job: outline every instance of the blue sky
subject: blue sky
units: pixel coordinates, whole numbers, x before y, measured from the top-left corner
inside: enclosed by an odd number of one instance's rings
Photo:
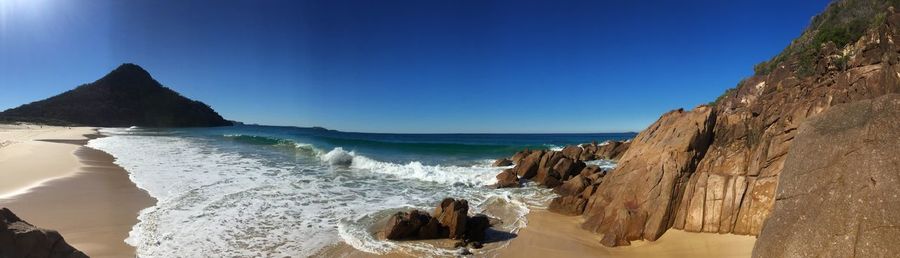
[[[341,1],[141,1],[0,0],[0,110],[39,100],[95,80],[125,61],[141,65],[163,84],[191,98],[206,102],[228,119],[272,125],[318,126],[347,131],[382,132],[615,132],[642,130],[665,111],[707,103],[751,73],[753,65],[776,54],[804,29],[812,16],[824,9],[829,1],[485,1],[481,0]]]

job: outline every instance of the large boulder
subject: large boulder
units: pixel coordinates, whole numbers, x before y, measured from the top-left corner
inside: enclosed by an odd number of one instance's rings
[[[527,149],[520,151],[515,153],[510,159],[516,165],[520,163],[521,161],[522,160],[533,152]]]
[[[485,215],[479,214],[469,218],[466,224],[466,234],[465,238],[469,241],[476,241],[481,242],[485,240],[486,236],[485,232],[491,225],[490,219]]]
[[[575,160],[568,158],[562,158],[554,165],[552,169],[556,172],[555,174],[559,175],[560,181],[564,181],[580,173],[580,171],[586,167],[585,163],[579,160]]]
[[[573,216],[580,215],[583,213],[587,200],[576,195],[574,196],[563,196],[557,197],[553,199],[548,207],[549,211],[565,215],[569,215]]]
[[[61,257],[78,258],[89,257],[68,244],[59,233],[53,230],[41,229],[20,219],[13,212],[6,208],[0,209],[0,257],[8,257],[12,258],[21,257]]]
[[[569,145],[562,149],[560,152],[563,156],[573,160],[579,160],[581,159],[581,155],[584,150],[582,147],[573,145]]]
[[[765,222],[753,252],[753,257],[882,257],[900,254],[900,198],[900,118],[900,95],[892,94],[870,100],[865,100],[837,106],[808,120],[799,127],[778,182],[773,211],[770,218]]]
[[[433,214],[418,210],[414,210],[407,212],[398,212],[389,217],[382,231],[385,238],[391,240],[417,240],[447,238],[469,241],[484,241],[486,231],[492,224],[487,216],[480,214],[471,217],[467,216],[468,208],[468,202],[462,199],[458,200],[446,197],[436,208]],[[0,254],[3,254],[1,248]]]
[[[695,165],[703,156],[712,139],[712,131],[715,121],[715,117],[712,107],[701,106],[691,111],[676,110],[667,113],[647,129],[638,134],[619,162],[614,172],[605,176],[596,193],[592,195],[585,209],[586,220],[582,227],[591,231],[603,234],[605,240],[601,243],[618,245],[641,239],[656,240],[667,230],[674,215],[672,211],[677,207],[680,194]]]
[[[505,169],[500,173],[496,176],[497,182],[496,186],[499,188],[518,187],[520,186],[518,177],[514,169]]]
[[[400,212],[393,214],[385,225],[385,229],[383,230],[385,238],[393,240],[398,240],[414,238],[418,238],[420,237],[419,233],[420,229],[433,219],[431,216],[424,212],[418,210],[414,210],[409,212]]]
[[[515,169],[518,176],[523,179],[530,179],[536,176],[538,172],[540,165],[540,161],[544,153],[543,151],[534,151],[523,159],[516,165]]]
[[[592,183],[586,178],[581,176],[582,175],[578,175],[566,181],[561,185],[555,188],[554,187],[554,192],[562,196],[574,195],[578,195],[582,193],[586,187]]]
[[[621,158],[630,146],[630,142],[620,141],[610,141],[605,144],[598,146],[594,154],[595,158],[598,159],[617,160]]]
[[[459,239],[464,238],[468,216],[468,202],[462,199],[458,200],[451,198],[445,198],[434,211],[434,217],[443,225],[447,226],[449,230],[449,238],[454,239]]]

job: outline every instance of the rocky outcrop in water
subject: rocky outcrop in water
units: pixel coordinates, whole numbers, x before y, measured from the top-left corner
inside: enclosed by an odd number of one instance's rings
[[[886,255],[900,253],[900,203],[900,129],[900,94],[891,94],[871,100],[865,100],[837,106],[809,119],[800,126],[785,159],[785,165],[779,176],[778,187],[771,216],[764,224],[753,253],[753,257],[882,257]]]
[[[67,257],[72,258],[89,257],[66,243],[62,236],[56,231],[38,228],[22,220],[13,213],[7,207],[0,209],[0,257]]]
[[[492,166],[497,167],[502,167],[509,166],[513,165],[513,161],[511,159],[505,158],[500,158],[502,159],[497,159],[496,161],[492,163]]]
[[[527,150],[519,151],[509,159],[515,166],[509,170],[505,170],[496,176],[498,182],[496,187],[520,187],[523,180],[532,181],[549,188],[554,188],[565,184],[571,179],[587,170],[588,174],[584,175],[584,179],[593,173],[604,172],[596,165],[589,166],[584,162],[599,159],[617,159],[630,146],[630,142],[616,141],[611,141],[603,144],[592,143],[579,146],[571,145],[566,147],[559,151],[547,150]],[[494,163],[500,163],[507,159],[499,159]]]
[[[506,169],[496,176],[497,182],[496,186],[499,188],[518,187],[520,183],[519,179],[514,169]]]
[[[447,238],[464,240],[468,242],[474,242],[485,241],[485,232],[491,225],[490,220],[484,215],[468,216],[468,201],[460,199],[445,198],[436,208],[433,214],[429,214],[423,211],[416,210],[396,213],[389,218],[382,231],[385,238],[392,240],[414,240]]]

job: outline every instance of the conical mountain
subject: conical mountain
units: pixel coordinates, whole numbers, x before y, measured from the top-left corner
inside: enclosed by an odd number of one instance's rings
[[[157,82],[149,73],[138,65],[127,63],[120,66],[95,82],[79,86],[74,89],[47,99],[20,106],[0,113],[0,117],[9,120],[54,123],[60,123],[106,127],[123,127],[132,126],[155,127],[203,127],[232,125],[210,107],[202,102],[189,99]]]

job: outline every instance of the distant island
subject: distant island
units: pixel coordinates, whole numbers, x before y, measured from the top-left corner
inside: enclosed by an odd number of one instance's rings
[[[157,82],[150,74],[138,65],[127,63],[120,66],[95,82],[82,85],[70,91],[45,99],[0,112],[0,121],[15,121],[32,122],[57,125],[76,125],[106,127],[127,127],[131,126],[154,127],[202,127],[229,126],[233,123],[225,119],[203,102],[189,99]]]

